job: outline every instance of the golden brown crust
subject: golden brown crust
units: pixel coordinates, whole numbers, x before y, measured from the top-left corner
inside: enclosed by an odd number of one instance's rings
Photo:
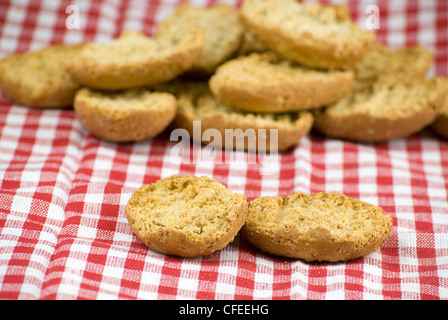
[[[350,92],[352,88],[354,76],[352,70],[342,71],[322,71],[306,69],[281,58],[271,52],[264,53],[253,53],[248,56],[244,56],[228,61],[219,67],[216,72],[209,80],[211,90],[218,99],[229,106],[245,111],[260,112],[270,112],[274,113],[304,110],[320,107],[339,100]]]
[[[200,121],[201,131],[201,136],[209,129],[218,130],[220,139],[211,141],[201,139],[200,143],[219,147],[250,151],[283,151],[296,145],[311,129],[313,122],[313,116],[308,111],[278,114],[261,114],[239,111],[222,104],[211,94],[206,83],[199,83],[195,86],[190,82],[190,89],[178,94],[178,109],[176,117],[173,123],[173,127],[186,129],[191,137],[195,137],[193,126],[193,121]]]
[[[83,45],[54,45],[42,49],[9,56],[0,61],[0,87],[5,95],[15,102],[31,107],[40,108],[61,108],[71,106],[76,92],[80,88],[80,84],[73,80],[69,73],[63,67],[63,62],[67,60],[72,60],[74,56],[80,51]]]
[[[262,42],[272,50],[291,60],[311,67],[324,68],[345,68],[359,61],[373,46],[375,42],[375,34],[367,30],[362,30],[355,24],[347,20],[347,14],[335,7],[318,4],[302,4],[295,1],[279,0],[245,0],[241,8],[241,14],[246,26],[253,31]]]
[[[159,24],[158,30],[158,34],[162,34],[174,26],[179,28],[194,27],[203,32],[204,38],[204,45],[200,56],[194,63],[188,73],[203,75],[209,75],[213,73],[217,66],[234,55],[241,43],[244,30],[244,26],[238,11],[234,8],[227,4],[219,3],[207,8],[203,8],[195,7],[189,4],[181,4],[173,14]]]
[[[151,184],[145,185],[135,191],[126,206],[126,216],[135,234],[147,247],[166,254],[187,257],[192,257],[210,254],[223,248],[231,242],[238,233],[245,220],[248,204],[245,196],[231,191],[224,186],[211,178],[174,175]]]
[[[399,138],[407,137],[419,131],[434,121],[445,98],[445,94],[440,90],[436,79],[417,79],[407,83],[387,82],[379,82],[370,88],[354,92],[349,96],[321,111],[315,113],[315,128],[328,136],[356,141],[373,142],[379,142]]]
[[[96,91],[86,88],[81,88],[76,95],[74,105],[74,110],[77,117],[89,131],[99,138],[116,142],[121,142],[136,141],[153,137],[159,134],[170,124],[174,117],[176,112],[177,104],[175,97],[169,93],[153,92],[143,89],[131,89],[121,92],[102,92]]]
[[[441,77],[439,83],[440,83],[441,91],[442,89],[445,93],[445,100],[439,112],[439,113],[433,123],[430,125],[432,129],[436,132],[441,136],[447,139],[448,139],[448,77]]]
[[[441,136],[446,139],[448,139],[448,112],[446,111],[444,112],[439,114],[435,121],[431,124],[431,128]]]
[[[96,43],[88,43],[79,54],[77,59],[67,62],[66,67],[75,80],[85,86],[103,90],[116,90],[132,88],[169,81],[190,68],[199,56],[203,46],[203,35],[198,29],[178,29],[174,27],[155,38],[150,38],[139,32],[124,31],[119,38],[115,39],[108,44]]]
[[[261,197],[251,201],[245,224],[241,231],[241,235],[259,249],[272,254],[311,261],[328,261],[332,262],[352,260],[371,253],[378,249],[390,236],[392,229],[392,217],[385,214],[382,208],[340,194],[330,193],[318,193],[310,195],[301,193],[295,193],[285,197]]]

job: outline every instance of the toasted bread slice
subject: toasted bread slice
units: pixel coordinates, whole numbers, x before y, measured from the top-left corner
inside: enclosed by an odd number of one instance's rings
[[[374,48],[365,55],[361,61],[354,65],[355,79],[354,90],[365,88],[384,78],[392,78],[399,82],[406,82],[412,79],[417,79],[424,78],[428,72],[434,59],[432,52],[425,48],[419,45],[415,45],[394,50],[382,44],[377,43]]]
[[[425,76],[429,69],[433,60],[433,56],[431,52],[420,46],[413,46],[395,50],[390,49],[378,43],[361,61],[354,66],[355,79],[352,92],[342,99],[315,113],[316,118],[315,127],[328,136],[366,142],[378,142],[407,137],[419,131],[434,121],[444,100],[445,95],[440,85],[439,79],[427,79]]]
[[[224,148],[257,152],[264,151],[283,151],[294,146],[311,130],[313,122],[313,116],[307,111],[277,114],[263,114],[239,111],[222,103],[210,92],[206,83],[200,83],[195,86],[190,83],[190,89],[178,94],[178,111],[172,126],[186,129],[191,137],[195,137],[193,126],[194,121],[200,121],[201,137],[201,143],[217,146]],[[211,141],[204,139],[203,134],[209,129],[218,130],[219,134]]]
[[[254,199],[249,204],[249,209],[245,224],[241,231],[243,236],[256,247],[263,251],[280,256],[303,259],[307,261],[325,261],[334,262],[352,260],[376,251],[390,236],[393,227],[391,215],[385,215],[382,208],[340,194],[323,192],[310,195],[301,193],[295,193],[285,197],[272,197],[266,196]]]
[[[64,45],[63,44],[50,46],[39,50],[15,54],[9,56],[0,61],[0,87],[5,95],[15,102],[26,106],[38,108],[61,108],[71,106],[76,92],[80,88],[80,84],[73,79],[63,66],[64,61],[70,60],[74,60],[79,52],[83,48],[83,44],[71,45]]]
[[[152,92],[143,88],[135,89],[130,89],[118,92],[105,92],[97,91],[87,88],[81,88],[76,95],[74,105],[74,110],[77,117],[87,129],[99,138],[116,142],[122,142],[137,141],[148,138],[154,137],[162,132],[171,122],[175,116],[176,112],[177,104],[175,97],[171,94],[162,92]]]
[[[158,35],[162,34],[173,27],[182,28],[194,27],[202,31],[204,35],[204,45],[200,56],[194,63],[188,73],[208,76],[213,73],[216,67],[233,56],[239,47],[242,40],[244,29],[244,25],[237,9],[227,4],[222,3],[206,8],[195,7],[189,4],[182,4],[176,9],[174,13],[160,23],[158,29]]]
[[[246,55],[255,52],[261,53],[271,50],[259,39],[257,37],[251,29],[245,27],[243,38],[240,46],[238,50],[237,55]],[[351,17],[351,13],[349,7],[345,4],[328,4],[327,6],[332,8],[334,11],[334,13],[338,19],[343,20],[350,21]],[[319,8],[315,5],[313,5],[308,8],[316,10]]]
[[[244,223],[248,207],[246,196],[233,192],[213,179],[204,176],[198,177],[176,175],[142,186],[133,193],[126,207],[126,215],[130,225],[136,235],[147,247],[165,254],[186,257],[208,255],[227,246],[235,237]]]
[[[330,103],[338,101],[352,90],[354,76],[352,70],[338,71],[321,71],[305,68],[286,60],[271,52],[266,53],[253,53],[248,56],[243,56],[229,61],[220,66],[209,81],[211,90],[219,100],[230,106],[244,111],[278,113],[305,110],[321,107]]]
[[[438,134],[447,139],[448,139],[448,77],[441,77],[440,80],[440,85],[442,89],[445,93],[445,99],[444,103],[439,111],[439,113],[434,121],[431,125],[432,129],[438,133]]]
[[[104,90],[119,90],[132,88],[164,82],[172,79],[189,69],[199,57],[203,46],[203,35],[198,29],[180,29],[173,27],[162,35],[152,39],[141,33],[132,31],[124,31],[119,38],[112,40],[109,44],[97,43],[89,43],[82,49],[77,58],[67,62],[66,67],[75,80],[87,87]]]
[[[251,29],[260,40],[268,47],[286,58],[307,66],[319,68],[345,68],[351,66],[360,60],[375,44],[375,34],[368,30],[363,30],[347,19],[347,14],[336,7],[316,3],[310,4],[287,0],[244,0],[240,12],[247,28]]]

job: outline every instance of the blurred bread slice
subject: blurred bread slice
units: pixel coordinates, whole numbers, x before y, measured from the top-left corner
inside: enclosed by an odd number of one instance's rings
[[[237,52],[237,56],[243,55],[247,55],[254,52],[262,53],[270,50],[269,48],[265,46],[263,42],[261,42],[251,30],[247,28],[244,28],[244,31],[243,38]]]
[[[367,53],[363,59],[358,63],[354,65],[355,79],[355,91],[357,88],[361,89],[369,86],[383,78],[392,77],[398,81],[406,82],[412,79],[424,78],[428,72],[434,60],[432,52],[421,46],[415,45],[394,50],[389,48],[383,44],[377,43],[373,49]]]
[[[351,70],[342,71],[338,70],[316,70],[303,67],[282,58],[272,52],[253,53],[248,56],[242,56],[226,62],[218,68],[209,81],[211,90],[220,101],[232,107],[245,111],[278,113],[303,110],[320,107],[339,100],[350,92],[352,88],[354,75]]]
[[[440,84],[442,88],[442,89],[445,93],[445,101],[439,112],[439,113],[434,121],[431,125],[432,129],[445,138],[448,139],[448,78],[446,77],[441,77],[440,80]]]
[[[70,74],[63,67],[64,61],[71,60],[76,60],[77,56],[84,46],[82,44],[72,45],[64,45],[60,44],[46,47],[42,49],[11,55],[5,58],[0,61],[0,87],[2,91],[7,97],[15,102],[26,106],[38,108],[61,108],[71,106],[76,92],[80,88],[80,84],[72,78]]]
[[[415,46],[394,50],[388,48],[378,43],[359,63],[354,66],[355,78],[353,89],[351,93],[342,99],[315,113],[315,127],[323,133],[331,137],[368,142],[378,142],[407,137],[419,131],[434,121],[442,105],[445,96],[438,79],[429,79],[425,78],[433,60],[432,54],[426,49],[419,46]]]
[[[244,223],[248,205],[245,195],[235,193],[213,179],[205,176],[199,177],[175,175],[143,186],[134,191],[126,206],[126,215],[129,223],[135,234],[147,247],[165,254],[186,257],[192,257],[208,255],[227,246],[235,237]]]
[[[174,13],[169,16],[159,24],[158,31],[158,35],[162,35],[173,27],[180,28],[180,29],[194,27],[198,29],[203,33],[204,39],[204,45],[199,57],[194,63],[188,74],[208,75],[212,74],[218,65],[230,58],[235,54],[241,43],[244,31],[244,25],[238,12],[235,8],[223,3],[217,4],[207,8],[199,8],[186,3],[178,6]]]
[[[277,114],[261,114],[236,110],[222,103],[210,92],[206,83],[199,83],[193,88],[178,95],[178,111],[172,126],[179,128],[183,128],[188,131],[191,137],[194,137],[193,121],[200,121],[201,129],[201,143],[231,149],[251,151],[281,151],[292,147],[311,130],[313,122],[313,116],[308,111]],[[209,129],[218,130],[219,134],[217,140],[204,139],[203,134]]]

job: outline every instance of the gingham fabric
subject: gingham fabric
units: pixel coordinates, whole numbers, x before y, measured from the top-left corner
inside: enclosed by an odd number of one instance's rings
[[[192,144],[190,159],[180,159],[171,153],[179,142],[170,140],[170,132],[137,143],[117,144],[99,140],[84,128],[71,110],[35,110],[10,102],[3,94],[0,98],[0,298],[5,299],[258,299],[448,299],[448,143],[428,129],[410,137],[377,144],[356,143],[327,138],[313,131],[301,140],[293,150],[279,154],[275,173],[263,174],[262,168],[267,159],[263,155],[217,152],[214,159],[200,159],[201,146]],[[391,237],[379,250],[365,257],[346,263],[312,263],[278,257],[260,252],[239,237],[225,248],[209,256],[185,259],[167,256],[147,249],[133,233],[125,216],[125,206],[133,191],[140,186],[177,173],[212,177],[234,191],[246,194],[249,200],[262,195],[285,195],[295,192],[311,193],[325,191],[339,192],[380,206],[393,217],[394,228]],[[90,41],[107,42],[125,29],[137,30],[153,36],[159,22],[171,12],[180,1],[131,1],[63,1],[1,0],[0,5],[0,57],[19,52],[38,49],[50,44]],[[379,29],[374,30],[379,41],[395,48],[418,43],[435,52],[435,62],[428,75],[448,75],[448,1],[398,1],[349,0],[354,20],[363,27],[369,14],[367,7],[372,4],[378,6],[380,15]],[[73,12],[66,9],[73,4],[79,9],[79,29],[68,28],[66,22]],[[209,6],[217,1],[198,0],[191,3],[198,6]],[[229,1],[230,5],[239,6],[241,1]]]

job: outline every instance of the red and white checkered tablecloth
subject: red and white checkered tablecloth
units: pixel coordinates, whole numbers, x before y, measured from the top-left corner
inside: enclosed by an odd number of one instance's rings
[[[98,140],[81,125],[71,110],[35,110],[12,103],[2,95],[0,99],[0,299],[217,299],[227,300],[244,299],[448,299],[448,143],[427,129],[410,137],[377,144],[356,143],[327,138],[315,132],[308,134],[294,149],[279,155],[279,171],[273,174],[261,174],[262,156],[229,157],[227,152],[217,152],[215,160],[193,161],[201,148],[192,144],[193,157],[191,162],[180,161],[169,152],[178,143],[170,140],[169,132],[155,138],[136,143],[118,144]],[[391,237],[378,251],[355,261],[343,263],[310,263],[278,257],[260,252],[238,237],[227,247],[209,256],[185,259],[167,256],[147,249],[133,233],[125,217],[125,206],[132,192],[141,185],[176,173],[210,176],[235,191],[247,194],[249,200],[262,195],[286,195],[293,192],[311,193],[325,191],[342,193],[380,206],[393,216],[394,227]],[[152,36],[158,23],[170,13],[180,1],[133,0],[67,1],[0,0],[0,57],[57,43],[76,43],[86,41],[108,41],[125,29],[138,30]],[[369,14],[366,8],[372,3],[380,9],[380,28],[375,30],[378,40],[395,48],[418,43],[435,52],[435,61],[429,75],[448,75],[448,2],[444,0],[420,1],[348,0],[355,21],[363,26]],[[79,9],[80,29],[68,29],[65,22],[71,13],[65,9],[73,3]],[[218,1],[198,0],[190,2],[199,6],[210,5]],[[242,1],[230,0],[230,4],[239,6]]]

